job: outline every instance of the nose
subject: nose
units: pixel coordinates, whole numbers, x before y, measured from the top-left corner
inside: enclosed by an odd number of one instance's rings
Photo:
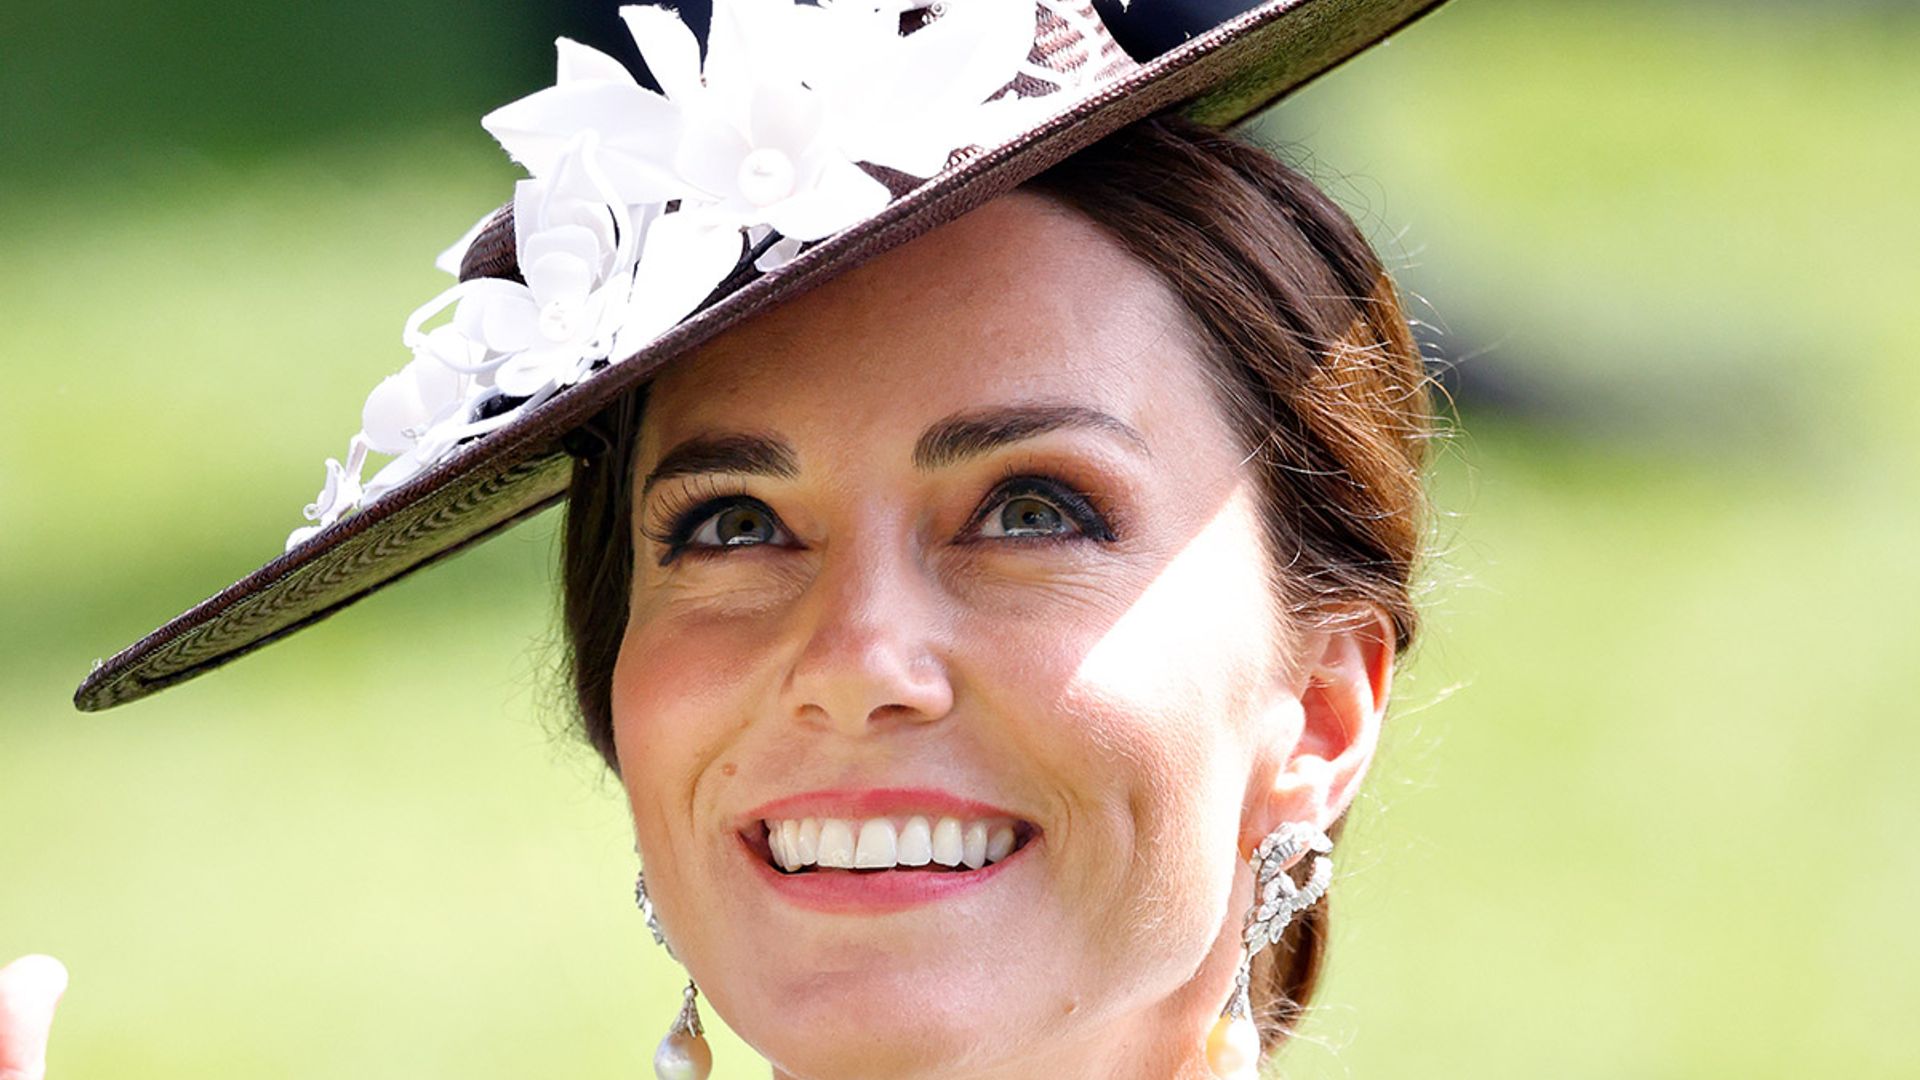
[[[801,722],[825,726],[849,735],[942,719],[952,710],[953,692],[942,644],[942,607],[937,586],[907,542],[885,544],[857,543],[829,551],[800,608],[799,643],[782,690],[786,712]]]

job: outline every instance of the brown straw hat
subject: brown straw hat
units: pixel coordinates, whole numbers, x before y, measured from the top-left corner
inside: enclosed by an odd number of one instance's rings
[[[443,261],[462,282],[408,323],[416,363],[377,389],[345,466],[329,460],[327,486],[285,552],[105,661],[98,662],[73,696],[79,710],[104,710],[186,680],[318,621],[404,575],[493,535],[563,498],[576,460],[605,450],[592,422],[605,408],[714,335],[981,205],[1121,127],[1171,107],[1215,128],[1235,124],[1437,6],[1442,0],[960,0],[794,6],[791,0],[717,0],[702,71],[692,34],[665,8],[621,9],[664,95],[638,86],[611,57],[563,39],[558,85],[490,114],[485,124],[534,176]],[[727,80],[758,80],[729,129],[702,100]],[[754,147],[769,129],[785,133],[810,132],[814,142],[790,154]],[[985,77],[995,89],[907,116],[951,88],[927,79],[978,87]],[[397,458],[363,487],[358,475],[369,449]],[[737,169],[743,191],[715,191],[715,167]],[[813,59],[811,74],[766,47],[770,40]],[[892,78],[910,94],[875,93],[876,80]],[[429,333],[420,328],[448,308],[453,321]],[[861,124],[839,124],[833,109],[860,113]],[[785,197],[812,183],[822,200]],[[415,414],[419,424],[392,422],[393,410]],[[710,257],[723,248],[731,270]]]

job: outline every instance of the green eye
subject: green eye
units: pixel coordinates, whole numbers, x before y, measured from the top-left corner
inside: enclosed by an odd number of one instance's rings
[[[1055,535],[1071,531],[1073,527],[1067,521],[1061,509],[1045,498],[1030,494],[1020,494],[1005,500],[997,513],[990,513],[982,525],[982,534],[987,536],[1028,537]]]
[[[696,546],[723,547],[743,546],[773,542],[780,538],[781,532],[771,513],[763,507],[753,503],[735,503],[713,514],[700,523],[689,538],[689,544]]]
[[[1089,497],[1059,481],[1042,476],[1021,476],[1012,478],[1000,485],[983,503],[973,526],[973,537],[985,539],[1042,540],[1048,539],[1113,541],[1115,536],[1105,517],[1094,505]]]

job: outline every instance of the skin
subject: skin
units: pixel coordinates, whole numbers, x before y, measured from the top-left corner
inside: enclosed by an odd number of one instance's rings
[[[708,474],[664,479],[636,503],[637,552],[630,618],[614,679],[615,738],[650,889],[670,942],[720,1016],[771,1062],[776,1080],[891,1078],[1205,1079],[1204,1040],[1229,993],[1253,883],[1243,861],[1260,838],[1286,820],[1329,826],[1346,808],[1373,755],[1392,670],[1391,634],[1378,612],[1346,609],[1332,629],[1291,626],[1270,600],[1275,569],[1264,547],[1246,455],[1215,403],[1181,308],[1165,284],[1080,216],[1032,194],[1013,193],[725,334],[657,380],[637,454],[640,477],[686,439],[732,432],[776,438],[792,452],[791,476]],[[810,789],[932,786],[1008,808],[1043,831],[998,877],[962,895],[878,916],[810,911],[785,903],[752,877],[735,832],[742,814],[772,799]],[[42,1077],[48,1028],[67,976],[56,960],[34,955],[0,970],[0,1079]],[[927,469],[914,461],[915,444],[940,421],[1036,406],[1100,412],[1119,424],[1068,424]],[[720,494],[758,498],[780,522],[765,544],[683,553],[662,566],[662,517]],[[988,536],[1008,510],[1001,486],[1010,477],[1043,477],[1087,496],[1101,516],[1094,528],[1067,514],[1044,536]]]
[[[1039,196],[1016,192],[720,337],[657,380],[636,454],[640,478],[689,441],[748,436],[784,445],[788,468],[675,475],[636,498],[633,603],[612,688],[616,747],[655,906],[671,943],[722,1018],[772,1063],[777,1080],[931,1077],[1205,1077],[1204,1039],[1229,993],[1252,883],[1245,854],[1283,820],[1330,824],[1346,806],[1373,753],[1392,665],[1389,634],[1378,614],[1348,610],[1339,630],[1295,628],[1277,612],[1246,452],[1218,408],[1176,296],[1086,219]],[[931,786],[1007,808],[1043,830],[1017,865],[973,892],[887,914],[822,912],[787,904],[758,879],[736,832],[752,808],[801,790]],[[1064,425],[931,467],[914,452],[928,431],[952,420],[1041,407],[1116,420]],[[995,536],[995,524],[1037,508],[1003,496],[1008,477],[1044,478],[1085,496],[1101,514],[1095,523],[1041,506],[1042,536]],[[743,505],[772,513],[741,547],[686,541],[685,525]]]

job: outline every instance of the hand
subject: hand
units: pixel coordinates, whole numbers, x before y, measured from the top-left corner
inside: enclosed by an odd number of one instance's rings
[[[0,1080],[44,1080],[47,1041],[54,1010],[67,985],[67,971],[58,960],[46,955],[27,955],[0,969]]]

